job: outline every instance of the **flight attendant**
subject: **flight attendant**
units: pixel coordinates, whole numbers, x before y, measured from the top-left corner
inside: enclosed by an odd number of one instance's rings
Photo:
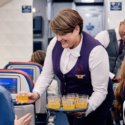
[[[62,95],[66,95],[68,93],[72,93],[85,94],[89,95],[88,103],[89,103],[87,111],[85,113],[81,112],[77,112],[70,114],[66,114],[70,125],[103,125],[108,114],[108,112],[111,106],[113,101],[113,97],[112,82],[109,76],[109,62],[107,53],[101,44],[91,36],[82,30],[83,26],[83,20],[81,16],[80,16],[78,12],[72,9],[65,9],[60,11],[58,15],[50,22],[50,26],[52,30],[56,35],[51,41],[48,47],[47,52],[46,58],[44,64],[43,70],[41,74],[36,82],[35,87],[32,93],[28,92],[29,98],[28,104],[34,102],[44,93],[51,82],[55,73],[60,80],[61,84],[61,91]]]

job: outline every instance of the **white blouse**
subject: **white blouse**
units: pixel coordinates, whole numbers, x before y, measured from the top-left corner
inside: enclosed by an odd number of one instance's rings
[[[93,92],[94,91],[88,101],[90,103],[86,112],[86,116],[90,113],[98,108],[102,103],[105,99],[107,94],[107,90],[109,77],[109,64],[108,55],[104,48],[100,45],[98,45],[92,50],[89,56],[89,68],[91,75],[91,80],[93,88]],[[56,43],[57,39],[55,36],[51,41],[47,49],[47,53],[46,58],[44,64],[43,70],[41,74],[37,80],[33,91],[35,91],[39,93],[41,95],[44,93],[51,82],[54,76],[54,73],[52,63],[52,51]],[[76,63],[77,60],[80,55],[80,53],[82,42],[83,37],[81,37],[81,41],[77,47],[73,49],[65,48],[63,51],[61,58],[60,64],[60,68],[63,74],[65,74],[69,72],[73,67]]]

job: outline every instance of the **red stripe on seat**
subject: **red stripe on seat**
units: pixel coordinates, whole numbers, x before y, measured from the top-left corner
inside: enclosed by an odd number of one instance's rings
[[[7,70],[9,69],[6,70],[0,69],[0,71],[2,71],[6,72],[4,71],[9,72],[13,72],[22,74],[29,78],[34,89],[34,85],[32,80],[28,74],[22,71],[18,70]]]
[[[26,63],[39,65],[42,69],[43,67],[41,64],[32,62],[11,62],[8,64],[15,63]]]

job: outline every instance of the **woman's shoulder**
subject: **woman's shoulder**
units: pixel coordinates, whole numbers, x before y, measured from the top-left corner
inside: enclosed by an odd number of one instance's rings
[[[50,42],[49,46],[48,44],[48,49],[54,50],[53,49],[57,41],[57,38],[55,36]]]

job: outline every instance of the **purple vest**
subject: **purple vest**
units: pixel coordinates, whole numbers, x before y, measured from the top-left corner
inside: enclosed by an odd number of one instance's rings
[[[89,69],[89,55],[93,48],[101,44],[91,36],[85,32],[83,32],[83,38],[82,45],[80,53],[80,57],[78,59],[74,67],[66,74],[65,75],[61,72],[60,67],[60,61],[62,53],[64,49],[62,47],[61,42],[59,42],[57,41],[55,45],[53,50],[52,55],[53,68],[54,72],[60,80],[61,82],[61,91],[62,95],[64,95],[68,93],[75,93],[82,94],[86,94],[90,96],[91,96],[92,92],[93,92],[93,88],[91,82],[91,77]],[[112,82],[109,79],[110,83]]]

